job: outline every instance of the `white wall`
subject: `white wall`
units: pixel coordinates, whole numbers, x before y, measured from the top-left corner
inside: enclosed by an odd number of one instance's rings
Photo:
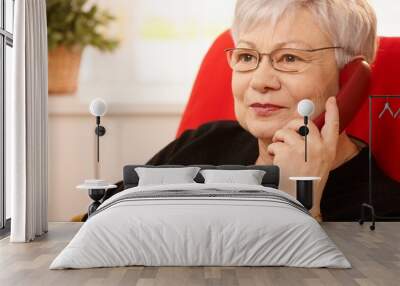
[[[122,179],[123,166],[127,164],[140,164],[144,163],[163,147],[174,139],[181,114],[181,107],[161,106],[155,113],[149,110],[150,106],[131,106],[130,109],[117,104],[111,104],[111,110],[102,120],[102,124],[106,129],[106,133],[100,140],[100,165],[97,166],[96,156],[95,118],[87,113],[87,104],[76,101],[76,98],[58,98],[50,97],[49,136],[49,221],[69,221],[72,216],[84,213],[91,202],[86,191],[78,190],[75,187],[86,179],[94,178],[98,167],[99,177],[112,182],[116,182]]]

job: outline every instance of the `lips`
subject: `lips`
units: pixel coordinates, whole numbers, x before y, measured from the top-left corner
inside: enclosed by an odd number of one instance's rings
[[[281,106],[268,103],[262,104],[264,103],[258,103],[258,102],[250,105],[250,106],[258,116],[267,116],[284,108],[284,107]]]
[[[272,104],[267,103],[265,104],[260,103],[256,102],[258,103],[254,103],[249,106],[254,107],[269,108],[282,108],[284,107]]]

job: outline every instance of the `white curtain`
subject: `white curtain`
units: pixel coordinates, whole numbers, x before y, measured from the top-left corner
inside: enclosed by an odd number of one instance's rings
[[[9,185],[11,189],[11,229],[10,242],[28,242],[48,231],[47,210],[48,175],[47,162],[47,121],[48,116],[47,107],[48,94],[47,87],[47,38],[46,5],[45,0],[16,0],[15,4],[14,33],[14,44],[13,53],[14,59],[13,82],[13,91],[8,99],[10,108],[6,112],[6,134],[8,145],[6,149],[9,156],[6,159],[6,163],[9,168]]]

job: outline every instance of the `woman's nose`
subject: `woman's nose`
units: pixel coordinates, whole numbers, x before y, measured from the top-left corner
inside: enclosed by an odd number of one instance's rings
[[[277,75],[277,71],[272,67],[272,63],[269,61],[268,57],[264,56],[260,61],[257,69],[253,71],[253,75],[250,84],[252,88],[262,93],[268,92],[270,90],[276,90],[280,89],[281,85],[279,79]]]

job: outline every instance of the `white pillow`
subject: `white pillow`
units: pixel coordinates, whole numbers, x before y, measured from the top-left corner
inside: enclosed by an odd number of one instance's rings
[[[138,186],[151,185],[174,184],[185,183],[197,183],[193,180],[201,168],[197,167],[180,167],[162,168],[158,168],[136,167],[135,170],[137,172],[139,179]]]
[[[264,176],[267,171],[259,170],[231,170],[209,169],[199,171],[205,179],[205,183],[235,183],[242,184],[261,185]]]

